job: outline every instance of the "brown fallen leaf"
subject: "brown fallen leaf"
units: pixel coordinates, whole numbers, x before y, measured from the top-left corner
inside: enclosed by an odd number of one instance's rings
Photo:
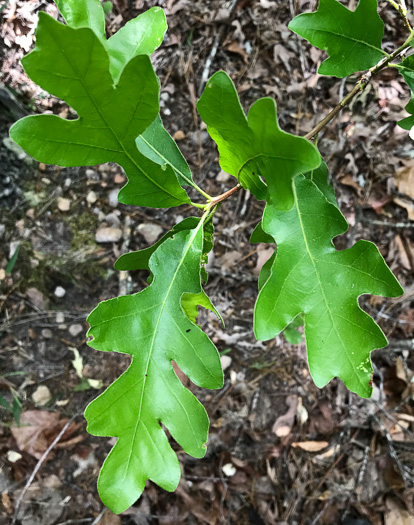
[[[67,418],[61,418],[58,412],[53,413],[41,410],[29,410],[21,414],[20,422],[20,426],[15,425],[11,427],[11,431],[20,450],[28,453],[39,460],[43,454],[67,422]],[[63,443],[79,428],[80,424],[73,422],[64,434],[60,442]]]
[[[385,525],[414,525],[414,516],[405,509],[395,500],[391,498],[387,498],[386,503],[385,521]]]
[[[310,452],[318,452],[326,448],[329,444],[328,442],[324,441],[307,441],[303,442],[294,442],[290,445],[295,448],[299,448],[305,451]]]

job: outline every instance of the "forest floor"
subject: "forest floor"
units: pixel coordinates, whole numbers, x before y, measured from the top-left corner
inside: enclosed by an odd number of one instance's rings
[[[290,345],[282,335],[266,343],[255,341],[252,324],[258,273],[270,253],[267,245],[249,245],[249,236],[262,215],[263,204],[241,190],[217,212],[214,256],[210,256],[207,292],[225,319],[225,331],[210,312],[202,314],[201,323],[221,352],[226,384],[221,391],[205,391],[188,385],[206,406],[211,422],[207,456],[196,461],[176,447],[183,475],[177,492],[169,494],[150,482],[139,502],[119,517],[104,508],[95,489],[99,468],[115,440],[89,436],[82,414],[86,405],[127,368],[129,360],[119,354],[100,353],[86,346],[87,315],[101,300],[141,290],[146,284],[144,272],[127,275],[112,270],[119,254],[146,247],[192,211],[184,206],[169,211],[119,205],[116,196],[126,177],[117,165],[63,169],[36,163],[11,143],[7,130],[20,116],[48,111],[67,117],[67,106],[31,83],[18,62],[33,46],[38,10],[57,16],[56,6],[49,0],[7,0],[1,14],[0,157],[0,400],[5,406],[0,406],[0,524],[48,525],[79,524],[166,524],[414,525],[414,149],[408,133],[396,126],[411,95],[395,70],[386,70],[320,135],[318,145],[331,171],[340,207],[351,227],[334,244],[342,250],[362,238],[374,241],[405,289],[405,296],[395,299],[364,296],[360,305],[379,322],[391,345],[374,353],[374,394],[371,400],[357,398],[337,379],[319,391],[308,372],[305,343]],[[294,14],[315,8],[316,1],[258,0],[218,1],[162,0],[116,0],[108,19],[108,33],[113,33],[129,19],[155,5],[164,7],[170,29],[162,47],[153,56],[161,82],[161,113],[166,129],[175,137],[191,167],[194,179],[210,194],[218,195],[234,186],[236,180],[220,170],[217,152],[197,114],[195,104],[204,86],[202,79],[223,68],[234,79],[245,110],[260,96],[275,97],[281,129],[304,136],[353,87],[356,76],[348,81],[319,76],[316,72],[325,55],[291,33],[286,26]],[[404,25],[389,3],[379,2],[381,15],[386,24],[385,44],[388,51],[405,41]]]

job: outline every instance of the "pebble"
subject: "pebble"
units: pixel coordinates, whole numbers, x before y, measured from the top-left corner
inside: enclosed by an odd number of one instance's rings
[[[189,134],[191,142],[194,146],[198,146],[200,144],[198,143],[204,144],[208,141],[209,137],[209,135],[207,131],[203,130],[204,131],[198,132],[196,131]]]
[[[60,324],[64,323],[65,319],[65,316],[63,312],[57,312],[56,317],[56,323]]]
[[[11,463],[15,463],[21,459],[22,459],[22,455],[19,453],[13,450],[9,450],[6,455],[7,456],[7,460]]]
[[[96,242],[101,243],[118,242],[122,237],[122,231],[120,228],[108,227],[98,228],[95,237]]]
[[[163,114],[167,116],[170,116],[171,114],[171,110],[169,108],[165,108],[163,111]]]
[[[110,226],[115,227],[117,228],[121,226],[121,222],[117,213],[119,211],[117,210],[105,216],[105,220]]]
[[[232,358],[230,356],[226,355],[222,355],[220,358],[221,363],[223,371],[224,371],[228,368],[229,368],[232,362]]]
[[[48,387],[44,385],[40,385],[35,391],[32,395],[32,399],[35,404],[39,406],[43,406],[45,405],[51,400],[52,396],[50,391]]]
[[[143,236],[148,244],[151,245],[155,243],[156,242],[163,231],[163,227],[162,229],[159,225],[148,223],[143,223],[138,226],[138,230]]]
[[[42,336],[46,339],[51,339],[53,336],[53,334],[51,330],[47,328],[46,328],[42,330]]]
[[[237,469],[235,467],[232,463],[228,463],[224,465],[223,464],[222,470],[224,474],[228,477],[232,477],[233,476],[237,473]]]
[[[97,173],[93,170],[89,168],[90,169],[86,169],[85,173],[87,178],[89,179],[93,179],[94,180],[99,179],[99,177]]]
[[[58,286],[55,288],[54,295],[59,298],[63,298],[65,296],[66,292],[66,291],[63,287],[59,286]]]
[[[27,289],[26,294],[31,303],[35,306],[41,310],[45,310],[47,308],[48,302],[46,298],[40,291],[35,288],[32,287],[32,288]]]
[[[93,204],[97,201],[98,197],[96,193],[94,191],[90,191],[87,196],[86,199],[88,203]]]
[[[3,237],[6,230],[6,228],[4,224],[0,224],[0,238],[2,238]]]
[[[179,141],[185,139],[185,133],[181,130],[179,130],[174,133],[173,137],[175,141]]]
[[[76,337],[77,336],[82,332],[83,332],[83,326],[80,324],[74,324],[69,327],[69,332],[72,337]]]
[[[218,174],[216,178],[217,182],[224,183],[228,181],[230,179],[231,175],[227,173],[222,170],[221,170],[219,174]]]
[[[71,200],[66,198],[60,197],[58,200],[57,205],[59,210],[63,212],[66,212],[70,210]]]
[[[118,197],[119,189],[115,189],[110,192],[108,200],[109,200],[109,205],[114,208],[118,206],[119,200],[118,202]]]

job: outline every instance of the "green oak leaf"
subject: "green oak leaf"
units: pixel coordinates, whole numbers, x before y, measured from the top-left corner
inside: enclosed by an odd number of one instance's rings
[[[411,55],[400,63],[397,67],[411,91],[412,97],[405,110],[412,115],[398,122],[398,125],[402,128],[408,130],[412,130],[414,127],[414,56]],[[414,135],[412,137],[414,140]]]
[[[263,218],[263,229],[276,240],[278,250],[269,276],[260,290],[255,310],[255,332],[258,340],[268,340],[279,334],[300,314],[304,314],[308,359],[311,374],[318,388],[326,385],[333,377],[338,376],[350,390],[362,397],[369,397],[372,391],[370,384],[372,369],[370,358],[370,351],[386,346],[387,341],[378,324],[358,306],[358,297],[366,293],[395,297],[402,293],[401,287],[389,269],[375,245],[367,241],[358,241],[352,248],[342,251],[336,251],[331,239],[347,231],[348,226],[346,220],[336,206],[327,199],[310,177],[301,176],[296,178],[294,184],[295,206],[288,212],[281,212],[270,205],[266,207]]]
[[[84,3],[77,0],[58,0],[57,4],[68,24],[73,27],[89,27],[94,30],[109,54],[111,74],[116,84],[127,62],[136,56],[143,54],[151,55],[154,51],[161,44],[167,28],[166,18],[163,10],[159,7],[153,7],[129,22],[108,40],[105,36],[105,25],[99,0],[90,0]],[[191,170],[175,142],[163,126],[162,120],[159,115],[136,140],[137,147],[143,155],[165,168],[168,164],[173,169],[181,185],[195,186],[192,180]]]
[[[88,317],[90,328],[88,335],[93,338],[88,344],[97,350],[122,352],[133,356],[129,369],[101,395],[88,406],[85,413],[90,434],[101,436],[113,436],[119,438],[102,467],[98,487],[102,501],[116,513],[122,512],[134,503],[144,489],[146,480],[150,479],[168,491],[176,490],[180,477],[179,462],[161,426],[162,423],[188,454],[199,458],[205,455],[208,430],[208,418],[205,410],[191,392],[184,387],[174,372],[172,361],[198,386],[212,389],[221,388],[223,381],[219,355],[214,345],[195,323],[188,318],[181,305],[183,294],[193,294],[192,301],[197,302],[201,294],[200,267],[203,245],[203,221],[194,229],[179,232],[160,246],[151,257],[149,266],[154,275],[153,284],[139,293],[102,302]]]
[[[261,98],[250,107],[247,120],[241,107],[235,87],[229,76],[225,72],[221,71],[213,75],[207,84],[202,96],[198,102],[197,107],[200,116],[207,125],[207,129],[210,135],[217,144],[220,155],[220,165],[224,171],[236,177],[244,187],[248,189],[259,199],[265,199],[281,209],[287,210],[293,206],[292,180],[296,175],[318,167],[321,161],[318,150],[306,139],[286,133],[280,129],[277,120],[276,104],[272,98]],[[266,185],[261,178],[265,179]]]
[[[384,34],[384,24],[378,14],[377,9],[377,0],[359,0],[358,6],[355,11],[350,11],[337,0],[320,0],[318,10],[314,13],[303,13],[294,18],[289,25],[289,29],[301,36],[320,49],[327,51],[329,58],[322,63],[318,71],[321,75],[329,75],[342,78],[358,71],[369,69],[382,59],[386,54],[381,47]]]
[[[155,207],[171,207],[191,202],[180,185],[173,170],[168,166],[164,169],[141,154],[136,147],[135,140],[155,119],[159,111],[159,82],[153,70],[149,57],[140,54],[127,63],[116,86],[109,71],[109,58],[104,46],[93,31],[88,28],[75,29],[58,22],[48,15],[41,12],[36,33],[37,40],[35,50],[21,60],[26,72],[42,88],[67,102],[80,116],[75,120],[66,120],[53,115],[28,116],[12,126],[10,133],[13,140],[38,161],[67,167],[116,162],[124,168],[129,180],[119,193],[118,201],[128,204]]]

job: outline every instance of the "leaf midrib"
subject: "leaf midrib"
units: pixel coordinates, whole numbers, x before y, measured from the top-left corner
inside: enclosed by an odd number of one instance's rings
[[[307,29],[310,31],[315,32],[324,33],[345,39],[350,41],[370,48],[380,53],[384,56],[388,55],[380,48],[367,42],[359,40],[356,38],[347,36],[340,33],[336,33],[330,30],[317,28],[318,29]],[[328,46],[326,46],[327,50]]]
[[[200,220],[200,223],[193,232],[191,237],[188,242],[187,246],[174,273],[169,286],[165,294],[154,330],[154,332],[149,351],[144,374],[144,379],[141,391],[141,395],[137,420],[132,439],[132,445],[131,445],[126,468],[126,472],[128,471],[131,460],[133,447],[141,420],[142,406],[145,392],[145,388],[148,376],[148,372],[154,349],[155,342],[158,330],[165,307],[170,293],[176,279],[179,271],[186,257],[188,252],[192,245],[194,240],[198,233],[199,229],[203,226],[204,222]]]
[[[163,154],[150,143],[144,138],[143,133],[139,136],[147,146],[161,158],[168,165],[182,177],[190,186],[194,186],[194,182],[190,179],[179,169],[170,162]]]
[[[123,144],[116,133],[109,124],[100,109],[99,106],[92,95],[87,88],[82,76],[79,73],[66,54],[64,49],[60,48],[61,52],[64,57],[69,65],[77,76],[84,89],[85,92],[95,108],[100,117],[114,137],[116,141],[121,148],[124,154],[147,179],[149,180],[163,192],[167,194],[176,200],[180,200],[176,196],[171,193],[164,188],[141,168],[135,160],[125,148]],[[55,37],[55,35],[51,32],[52,37],[57,45],[59,44]],[[112,87],[114,93],[116,93],[116,88]]]
[[[332,324],[332,330],[334,330],[348,360],[352,368],[356,368],[353,365],[353,361],[349,354],[347,347],[344,344],[338,332],[334,318],[327,299],[317,267],[315,259],[311,251],[308,243],[299,203],[296,186],[296,184],[292,184],[295,204],[297,211],[303,238],[307,253],[312,264],[313,265],[315,274],[318,281],[319,287],[321,291],[324,303]],[[360,378],[358,374],[356,374],[358,380],[363,388],[365,388],[365,386]],[[305,327],[306,325],[306,316],[305,318]]]

